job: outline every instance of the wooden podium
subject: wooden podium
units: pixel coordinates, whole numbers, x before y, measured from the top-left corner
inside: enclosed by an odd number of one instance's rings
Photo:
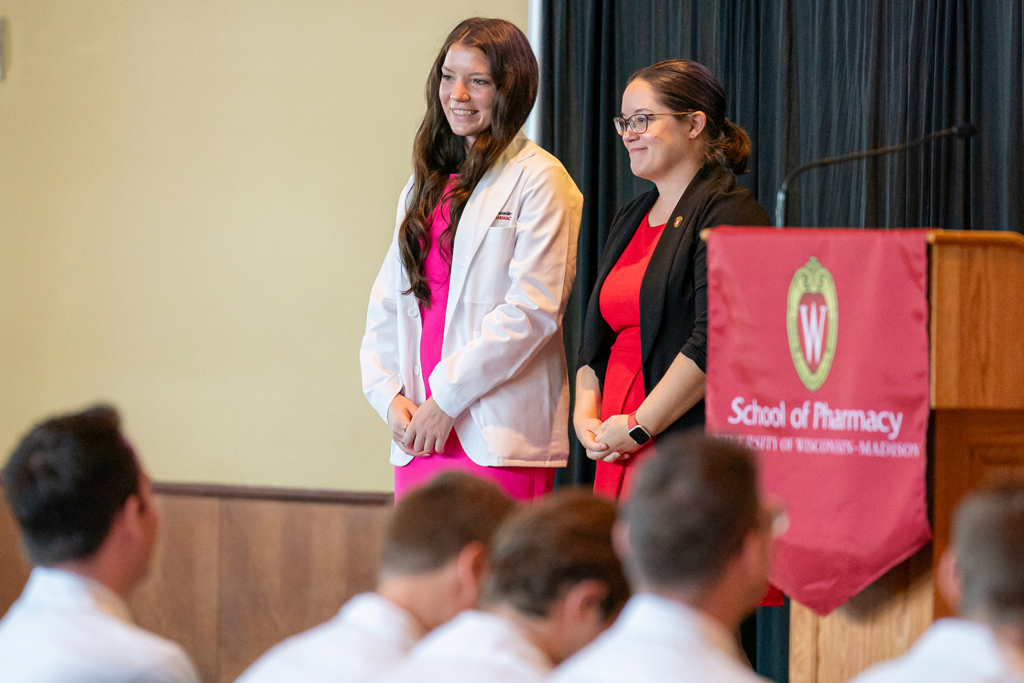
[[[891,571],[824,619],[794,602],[791,611],[790,652],[790,683],[842,683],[872,664],[902,654],[934,619],[952,613],[934,590],[931,571],[949,541],[953,509],[964,494],[983,483],[1004,478],[1024,478],[1024,236],[1017,233],[970,231],[933,231],[928,234],[929,256],[931,415],[928,476],[929,504],[934,535],[933,543]]]

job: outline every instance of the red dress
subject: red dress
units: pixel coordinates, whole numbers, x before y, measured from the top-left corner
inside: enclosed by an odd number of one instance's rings
[[[617,335],[610,352],[602,393],[601,419],[605,420],[614,415],[631,413],[637,410],[646,397],[642,369],[642,356],[640,332],[640,290],[643,277],[665,225],[653,226],[649,225],[649,215],[645,215],[636,233],[604,281],[600,294],[599,305],[602,316]],[[628,497],[634,475],[640,462],[651,452],[648,444],[624,459],[611,463],[597,461],[594,492],[623,502]],[[769,587],[759,606],[781,606],[783,595],[773,586]]]
[[[604,281],[599,297],[600,312],[617,336],[611,348],[602,391],[601,419],[605,420],[614,415],[634,413],[646,397],[643,377],[640,329],[640,290],[643,277],[665,225],[650,226],[649,215],[645,215],[634,236]],[[644,446],[626,459],[611,463],[597,461],[594,492],[611,498],[623,500],[627,497],[637,465],[650,453],[650,447]]]

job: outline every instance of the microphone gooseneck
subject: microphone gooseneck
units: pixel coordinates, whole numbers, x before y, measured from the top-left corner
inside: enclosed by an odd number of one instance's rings
[[[803,173],[814,168],[831,165],[899,152],[921,145],[934,139],[948,137],[970,138],[976,134],[978,128],[972,123],[962,123],[958,125],[928,134],[911,142],[855,153],[832,157],[823,158],[797,168],[786,176],[778,192],[777,199],[775,227],[780,228],[784,227],[786,196],[790,182]]]

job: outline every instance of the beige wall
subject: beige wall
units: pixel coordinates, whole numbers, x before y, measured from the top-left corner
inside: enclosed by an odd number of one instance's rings
[[[7,78],[0,82],[0,461],[35,418],[103,398],[122,408],[127,430],[156,478],[164,480],[371,490],[391,489],[387,429],[361,395],[357,354],[368,292],[392,233],[396,197],[408,175],[412,136],[423,110],[422,82],[443,38],[459,19],[476,14],[506,17],[526,29],[527,0],[372,0],[0,0],[0,17],[8,18]]]

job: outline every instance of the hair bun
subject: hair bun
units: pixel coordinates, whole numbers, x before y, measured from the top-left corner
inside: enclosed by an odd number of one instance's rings
[[[724,138],[720,151],[726,165],[733,173],[738,175],[746,172],[748,159],[751,152],[751,142],[747,133],[739,126],[732,122],[726,117],[723,130]]]

